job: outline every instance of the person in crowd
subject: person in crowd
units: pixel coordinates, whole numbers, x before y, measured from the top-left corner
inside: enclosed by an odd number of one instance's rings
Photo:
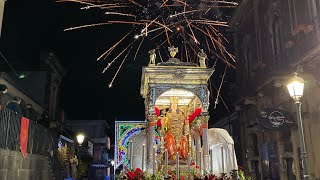
[[[2,107],[5,107],[5,104],[4,97],[8,90],[7,86],[3,84],[0,84],[0,109],[1,111]]]
[[[77,179],[77,172],[78,160],[76,155],[73,155],[73,156],[70,160],[72,173],[72,177],[73,179]]]
[[[25,99],[21,99],[21,101],[19,105],[22,112],[22,114],[25,118],[27,114],[27,106],[25,101],[23,100]]]
[[[26,107],[27,109],[26,117],[30,119],[31,120],[36,121],[37,119],[37,114],[35,110],[33,109],[32,104],[28,103]]]
[[[48,110],[45,109],[41,115],[41,117],[39,121],[36,122],[48,128],[50,127],[50,123],[49,119]]]
[[[21,98],[17,96],[13,98],[13,100],[7,103],[6,108],[14,112],[15,112],[20,115],[24,115],[23,114],[19,105],[21,102]]]

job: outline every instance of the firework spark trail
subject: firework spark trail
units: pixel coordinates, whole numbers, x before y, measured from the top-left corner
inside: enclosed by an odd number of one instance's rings
[[[135,55],[133,59],[134,62],[136,58],[136,57],[143,42],[145,37],[143,37],[136,51]]]
[[[187,26],[188,26],[192,34],[192,37],[196,44],[199,44],[198,40],[197,40],[191,27],[190,24],[192,23],[187,20],[189,19],[185,19],[188,24]]]
[[[107,23],[102,23],[90,24],[78,26],[73,27],[65,29],[64,30],[64,31],[68,31],[73,30],[84,28],[92,27],[105,25],[109,25],[111,23],[105,22]]]
[[[163,31],[162,31],[158,34],[152,38],[150,39],[153,40],[162,34],[166,32],[165,30]]]
[[[132,43],[131,45],[130,43],[131,47],[128,51],[120,65],[117,70],[113,78],[112,79],[112,80],[109,85],[109,88],[111,88],[115,79],[117,76],[124,63],[127,58],[127,57],[131,50],[133,46],[132,47]]]
[[[173,17],[179,16],[180,15],[187,14],[195,12],[204,11],[202,10],[194,10],[190,11],[187,11],[179,13],[178,13],[168,16],[172,18]]]
[[[211,49],[209,45],[207,37],[205,37],[206,44],[208,49],[209,53],[211,53]]]
[[[87,5],[93,5],[94,7],[95,4],[88,2],[80,0],[60,0],[55,2],[58,2],[56,3],[67,2],[74,2]]]
[[[143,28],[141,32],[144,33],[142,32],[147,31],[147,28],[159,18],[159,16],[157,17],[150,22],[149,24],[147,23],[144,29]]]
[[[220,93],[221,88],[224,81],[224,79],[226,72],[228,66],[226,66],[224,70],[224,74],[223,74],[221,82],[219,88],[217,92],[217,96],[215,102],[214,108],[215,110],[217,103],[218,105],[218,100]]]
[[[93,4],[80,8],[82,10],[96,8],[100,8],[106,6],[117,5],[115,4]]]
[[[166,4],[168,1],[169,0],[165,0],[164,2],[163,0],[163,4],[159,7],[161,8],[166,5]]]
[[[217,90],[216,86],[212,83],[210,79],[209,80],[209,85],[210,83],[209,87],[210,93],[210,97],[214,100],[215,100],[213,96],[212,90],[212,86],[215,90],[216,92]],[[229,109],[224,100],[222,96],[221,95],[220,93],[219,96],[219,97],[222,102],[227,110],[229,111]]]
[[[224,51],[225,52],[226,52],[231,59],[235,62],[236,62],[234,58],[235,58],[232,54],[227,51],[224,45],[220,42],[214,39],[213,40],[217,43],[218,43],[219,46],[217,47],[221,47]],[[213,31],[218,37],[220,39],[218,35]],[[210,25],[209,27],[211,27]]]
[[[152,23],[151,22],[159,25],[172,32],[174,31],[172,30],[167,26],[164,24],[162,24],[158,22],[153,20],[154,21],[146,20],[141,20],[147,22],[148,22]]]
[[[212,44],[215,50],[216,50],[216,48],[212,35],[211,36],[210,32],[206,27],[207,34],[210,34],[210,36],[209,37]]]
[[[200,0],[203,2],[207,2],[218,3],[231,4],[235,6],[239,5],[237,4],[239,3],[227,1],[223,1],[209,0]]]
[[[124,36],[116,43],[110,48],[101,55],[99,55],[101,56],[97,58],[97,61],[101,60],[101,58],[102,58],[109,52],[110,52],[124,40],[132,31],[132,30]],[[110,53],[107,55],[108,56]]]
[[[106,73],[104,72],[109,69],[112,64],[125,52],[131,45],[132,47],[133,42],[131,43],[117,55],[110,63],[109,62],[106,68],[104,68],[104,71],[103,69],[102,73]]]
[[[158,46],[157,48],[158,52],[161,62],[163,62],[163,60]]]
[[[129,53],[135,54],[133,60],[136,60],[141,47],[145,45],[146,40],[152,40],[154,44],[159,45],[157,49],[161,61],[163,62],[161,53],[165,52],[170,57],[166,49],[161,47],[168,42],[168,45],[171,46],[182,42],[181,47],[181,58],[189,62],[193,62],[198,61],[197,54],[200,49],[204,49],[211,54],[215,55],[229,66],[234,68],[234,65],[229,62],[235,62],[235,56],[230,53],[224,45],[229,43],[228,39],[221,34],[220,28],[228,27],[228,23],[226,22],[227,16],[213,15],[217,9],[226,8],[232,8],[237,7],[238,3],[220,0],[201,0],[196,2],[192,0],[177,0],[173,1],[165,0],[99,0],[60,0],[56,2],[68,2],[79,3],[85,6],[80,9],[89,9],[94,8],[104,12],[109,21],[98,23],[73,27],[63,30],[67,31],[104,25],[118,24],[130,26],[127,34],[101,55],[97,60],[105,59],[115,53],[118,53],[114,50],[119,48],[121,52],[112,60],[104,70],[108,69],[116,60],[125,53],[127,53],[111,83],[111,86],[126,59]],[[124,49],[119,45],[131,40],[129,45]],[[128,39],[129,35],[134,35],[134,40]],[[133,46],[137,47],[136,53],[132,51]],[[137,42],[140,37],[143,37],[140,42]],[[139,43],[138,47],[132,43]],[[159,19],[161,17],[162,21]]]
[[[132,17],[136,18],[136,16],[131,14],[127,14],[115,12],[105,12],[106,15],[116,15],[125,16]]]
[[[160,47],[164,44],[166,44],[164,43],[168,41],[169,47],[171,46],[170,39],[170,38],[176,34],[178,32],[176,32],[169,37],[167,37],[167,39],[162,42],[159,46]],[[167,32],[166,31],[166,33],[167,33]]]
[[[128,6],[120,5],[117,5],[113,6],[101,7],[101,9],[112,9],[123,8],[127,8],[132,7],[134,6]]]
[[[142,5],[133,0],[130,0],[128,1],[140,7],[144,7]]]

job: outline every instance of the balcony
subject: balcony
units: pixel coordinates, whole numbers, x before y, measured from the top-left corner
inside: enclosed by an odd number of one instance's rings
[[[0,111],[0,148],[9,150],[20,151],[20,132],[21,120],[22,116],[3,107]],[[53,140],[51,134],[48,129],[41,125],[36,123],[31,119],[29,123],[28,140],[28,149],[27,153],[31,154],[35,154],[46,155],[51,148]]]

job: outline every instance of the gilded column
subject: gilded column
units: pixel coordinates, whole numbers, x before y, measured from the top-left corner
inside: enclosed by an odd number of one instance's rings
[[[153,146],[155,146],[155,133],[156,119],[157,119],[156,115],[153,114],[148,117],[148,126],[149,124],[148,131],[148,139],[147,144],[148,142],[147,149],[147,155],[148,153],[147,162],[147,171],[150,173],[152,173],[153,165],[152,158],[153,160]]]
[[[202,124],[202,136],[203,152],[203,166],[204,172],[209,173],[210,171],[209,160],[209,155],[208,138],[208,125],[209,115],[203,115],[199,117],[201,118],[200,119]]]

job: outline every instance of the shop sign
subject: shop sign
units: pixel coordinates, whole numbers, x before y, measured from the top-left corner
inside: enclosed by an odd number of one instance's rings
[[[295,125],[293,116],[288,112],[284,110],[279,109],[267,108],[265,109],[263,109],[258,115],[257,120],[258,124],[265,128],[273,130],[280,130],[290,128]]]

